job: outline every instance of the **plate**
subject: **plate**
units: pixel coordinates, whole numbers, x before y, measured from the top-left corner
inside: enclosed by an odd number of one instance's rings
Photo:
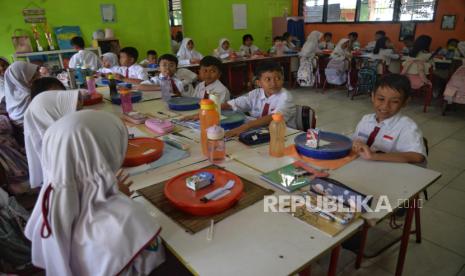
[[[168,105],[169,109],[179,111],[186,111],[195,110],[200,108],[199,104],[200,100],[199,98],[189,97],[173,97],[168,100]]]
[[[164,143],[160,140],[155,138],[147,138],[136,138],[128,140],[128,146],[125,159],[124,158],[123,166],[127,167],[131,167],[138,166],[144,164],[153,162],[157,160],[162,156],[164,147]]]
[[[83,101],[83,105],[85,106],[94,105],[102,102],[103,98],[103,95],[99,93],[96,93],[89,95],[89,97],[85,97]]]
[[[223,129],[228,130],[233,129],[242,125],[245,121],[246,117],[244,113],[238,111],[226,110],[222,110],[221,113],[222,116],[227,117],[220,121],[220,124]]]
[[[338,159],[342,158],[346,156],[351,152],[352,146],[352,140],[345,136],[340,134],[329,132],[320,131],[320,144],[324,144],[317,149],[306,146],[306,137],[307,133],[303,133],[296,136],[294,140],[296,149],[298,153],[307,157],[324,160],[329,160]]]

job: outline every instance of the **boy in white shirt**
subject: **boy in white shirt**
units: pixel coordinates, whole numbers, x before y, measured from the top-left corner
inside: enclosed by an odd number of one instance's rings
[[[239,50],[242,56],[249,57],[250,57],[256,54],[261,54],[261,53],[258,47],[254,45],[253,44],[253,38],[251,34],[247,34],[242,37],[243,43],[240,47]]]
[[[334,43],[332,41],[332,33],[330,32],[325,32],[323,36],[323,41],[319,43],[319,48],[322,50],[333,50],[335,47]]]
[[[132,47],[126,47],[120,50],[120,65],[115,71],[115,79],[121,80],[129,83],[138,84],[145,80],[149,79],[148,78],[147,74],[142,66],[136,63],[138,58],[138,52],[136,48]]]
[[[143,65],[141,66],[146,67],[155,68],[157,65],[158,55],[156,51],[154,50],[148,50],[146,59],[145,59],[138,64]]]
[[[186,92],[184,90],[184,85],[180,79],[176,78],[175,74],[177,70],[178,61],[177,57],[171,54],[165,54],[159,57],[159,62],[160,74],[151,78],[148,80],[141,82],[142,83],[135,88],[142,91],[157,91],[161,90],[161,85],[163,80],[168,80],[170,83],[171,96],[175,97],[186,96]]]
[[[353,135],[353,150],[363,158],[369,160],[419,164],[424,163],[426,159],[426,151],[421,131],[413,120],[408,117],[401,114],[400,111],[408,102],[410,95],[410,84],[409,80],[406,76],[398,74],[389,74],[382,78],[375,91],[372,95],[372,102],[376,113],[365,115],[359,123]]]
[[[386,36],[386,33],[384,31],[380,30],[378,30],[375,34],[375,40],[368,43],[366,47],[365,46],[365,50],[369,51],[369,52],[373,51],[376,45],[376,41],[380,39],[381,38]]]
[[[67,67],[75,69],[79,66],[82,67],[86,67],[91,70],[96,71],[100,66],[100,62],[98,56],[94,53],[90,51],[84,49],[85,45],[82,37],[76,36],[71,39],[71,44],[75,50],[79,51],[72,56]]]
[[[245,112],[249,112],[252,117],[257,119],[248,122],[236,128],[226,132],[225,137],[237,136],[241,133],[251,129],[266,126],[272,121],[272,114],[280,112],[283,115],[287,124],[292,127],[295,120],[295,114],[296,108],[291,95],[287,90],[283,88],[284,78],[282,68],[278,63],[274,62],[261,64],[257,69],[257,82],[260,87],[251,91],[247,94],[222,104],[222,109],[230,109]]]
[[[223,85],[219,79],[221,75],[222,62],[218,59],[212,56],[205,56],[200,62],[200,66],[199,75],[201,82],[195,88],[191,96],[199,98],[203,98],[208,99],[210,91],[215,93],[215,94],[219,95],[221,103],[223,103],[230,99],[230,94],[228,89]]]

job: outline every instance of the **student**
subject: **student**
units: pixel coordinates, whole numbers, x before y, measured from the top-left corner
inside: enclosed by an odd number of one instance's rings
[[[334,48],[334,43],[332,43],[332,33],[330,32],[325,32],[323,36],[323,41],[319,43],[319,46],[321,50],[333,50]]]
[[[174,76],[175,78],[180,80],[182,82],[183,86],[183,91],[187,93],[188,94],[192,94],[194,90],[194,86],[198,79],[198,78],[197,74],[190,70],[186,68],[178,68]]]
[[[203,58],[202,54],[201,54],[194,49],[194,43],[192,39],[190,38],[184,38],[182,41],[179,51],[177,53],[177,57],[179,60],[179,65],[199,64],[200,60]]]
[[[208,92],[214,92],[219,95],[221,103],[223,103],[230,99],[230,94],[228,89],[223,85],[219,79],[221,75],[222,62],[215,57],[211,56],[206,56],[201,60],[200,65],[199,75],[201,82],[195,87],[195,91],[192,95],[193,97],[202,98],[208,98]]]
[[[213,53],[213,57],[214,56],[221,59],[228,59],[233,52],[234,52],[230,47],[230,43],[228,39],[226,38],[222,38],[219,42],[218,48],[215,49]]]
[[[128,192],[128,187],[118,181],[116,175],[122,164],[127,149],[128,139],[127,130],[120,118],[103,111],[84,110],[72,113],[62,118],[49,127],[45,133],[42,146],[42,163],[44,170],[44,181],[45,185],[41,188],[37,203],[25,228],[25,235],[32,243],[32,263],[37,267],[43,268],[50,275],[147,275],[164,261],[164,252],[159,235],[161,227],[143,206],[127,197],[120,191]]]
[[[101,58],[102,62],[102,67],[96,71],[102,74],[107,74],[117,72],[118,68],[119,68],[118,57],[117,55],[111,52],[106,52],[108,53],[103,54]]]
[[[383,77],[372,95],[372,101],[375,112],[376,113],[365,115],[359,123],[353,135],[353,150],[363,158],[368,160],[420,164],[426,160],[426,152],[421,131],[413,120],[406,116],[402,115],[400,111],[408,103],[410,95],[410,84],[408,78],[402,75],[396,74],[390,74]]]
[[[281,36],[277,36],[273,38],[273,46],[270,48],[269,53],[273,55],[279,54],[281,48],[282,55],[285,52],[289,52],[290,50],[285,44],[285,42]]]
[[[315,82],[314,68],[318,65],[316,64],[315,55],[320,52],[319,45],[319,41],[322,37],[322,33],[318,31],[313,31],[308,35],[307,39],[299,53],[300,59],[300,63],[297,75],[297,80],[300,86],[307,87],[313,86]]]
[[[459,40],[454,38],[452,38],[447,41],[447,46],[446,48],[442,48],[439,54],[447,58],[448,59],[458,58],[461,56],[460,52],[458,48]]]
[[[358,40],[358,33],[356,32],[351,32],[348,34],[349,42],[349,49],[350,51],[357,50],[361,48],[360,42]]]
[[[292,51],[296,51],[297,50],[297,46],[293,43],[293,39],[296,38],[290,34],[291,33],[285,32],[282,36],[283,40],[285,41],[285,45]]]
[[[349,68],[349,63],[351,56],[350,52],[348,51],[349,39],[343,37],[338,43],[334,50],[330,55],[330,59],[325,70],[326,79],[328,83],[336,85],[340,85],[344,84],[347,80],[347,72]]]
[[[142,60],[139,64],[145,67],[156,66],[157,64],[158,56],[156,51],[154,50],[148,50],[146,59]]]
[[[163,80],[167,80],[170,84],[170,88],[171,96],[182,96],[187,93],[184,90],[184,86],[181,80],[175,77],[175,74],[177,70],[178,60],[174,55],[169,54],[165,54],[159,57],[159,62],[160,74],[142,82],[141,84],[137,86],[137,89],[144,91],[148,91],[161,90],[162,82]]]
[[[430,47],[432,40],[430,36],[425,35],[421,35],[416,39],[414,43],[413,48],[406,60],[402,64],[403,68],[402,70],[402,74],[407,76],[410,81],[412,89],[418,89],[427,84],[432,84],[426,77],[429,73],[432,63],[431,59]]]
[[[226,132],[226,137],[237,136],[241,133],[251,129],[266,126],[272,121],[272,114],[279,112],[283,114],[286,122],[290,127],[294,127],[295,117],[295,112],[296,108],[291,95],[287,90],[283,88],[283,84],[284,80],[282,68],[277,62],[262,63],[257,69],[257,82],[260,87],[251,91],[247,94],[231,100],[222,104],[222,109],[230,109],[245,112],[249,112],[252,117],[257,119],[248,122],[236,128]]]
[[[366,50],[370,52],[375,48],[376,42],[379,39],[386,36],[386,33],[384,31],[380,30],[378,30],[375,34],[375,40],[368,43],[364,50]]]
[[[90,51],[84,49],[84,41],[82,37],[76,36],[71,39],[71,44],[74,49],[79,52],[75,54],[70,59],[68,67],[74,69],[78,67],[85,67],[94,71],[96,71],[100,66],[100,62],[98,56],[94,53]]]
[[[242,56],[249,57],[254,56],[252,55],[260,54],[260,51],[258,47],[254,45],[253,44],[253,36],[250,34],[245,34],[242,38],[243,44],[241,45],[239,50]]]
[[[403,46],[402,53],[404,55],[408,55],[413,48],[414,40],[414,36],[412,35],[406,35],[403,40],[404,48]]]
[[[0,57],[0,114],[4,113],[6,112],[5,108],[5,104],[4,100],[5,92],[4,76],[7,69],[9,65],[10,65],[8,60],[6,58],[2,57]]]
[[[56,121],[68,114],[76,111],[83,105],[79,103],[79,90],[63,90],[59,91],[46,91],[36,96],[31,102],[24,116],[24,132],[26,153],[29,167],[29,181],[32,188],[41,187],[43,184],[43,172],[40,158],[42,151],[42,141],[45,131]]]
[[[56,78],[52,77],[42,77],[44,78],[40,78],[33,81],[31,87],[31,100],[35,98],[36,96],[42,92],[52,90],[66,90],[66,89],[62,82]]]
[[[136,63],[138,58],[138,52],[136,48],[132,47],[126,47],[120,50],[120,62],[121,66],[116,70],[116,74],[115,79],[121,80],[129,83],[138,84],[143,81],[148,79],[147,73],[145,71],[143,67]]]

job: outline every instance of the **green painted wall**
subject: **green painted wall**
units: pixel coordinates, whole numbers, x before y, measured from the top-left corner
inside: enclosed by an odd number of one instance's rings
[[[286,7],[290,14],[292,1],[288,0],[182,0],[184,33],[186,37],[191,37],[194,41],[196,45],[196,49],[204,55],[211,54],[214,48],[218,47],[219,39],[227,37],[231,42],[233,49],[238,50],[242,42],[242,36],[247,33],[251,33],[254,38],[254,43],[261,49],[267,49],[271,47],[272,39],[272,17],[282,16]],[[241,30],[233,30],[233,23],[232,4],[247,4],[247,29]]]
[[[0,55],[10,58],[14,51],[11,39],[13,31],[17,28],[27,29],[31,33],[30,25],[25,23],[22,14],[22,9],[32,2],[45,9],[47,19],[51,28],[58,26],[68,25],[75,25],[80,26],[87,47],[91,45],[92,33],[96,30],[108,27],[113,29],[116,37],[120,39],[120,43],[121,47],[128,46],[135,46],[139,51],[139,59],[144,59],[147,49],[156,49],[159,53],[170,52],[170,46],[167,7],[167,0],[118,0],[106,1],[84,0],[38,0],[34,1],[18,0],[0,0],[0,9],[3,13],[0,17]],[[111,3],[115,5],[116,9],[116,23],[103,23],[101,19],[100,8],[100,3]],[[47,46],[44,36],[42,46]]]

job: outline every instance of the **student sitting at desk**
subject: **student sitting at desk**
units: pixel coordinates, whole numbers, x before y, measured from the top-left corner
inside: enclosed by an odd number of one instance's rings
[[[222,83],[219,79],[221,75],[222,62],[218,58],[211,56],[205,56],[200,62],[199,79],[200,77],[201,82],[196,86],[194,91],[191,96],[203,99],[204,98],[208,98],[210,92],[214,92],[215,94],[219,95],[221,103],[223,103],[230,99],[230,95],[229,91]]]
[[[200,61],[203,57],[204,56],[194,49],[194,41],[190,38],[184,38],[182,41],[181,45],[178,52],[177,53],[177,57],[179,60],[179,65],[199,64]]]
[[[148,50],[147,53],[147,57],[139,63],[141,66],[146,67],[151,67],[155,68],[157,64],[158,56],[156,51],[154,50]]]
[[[347,80],[347,72],[349,68],[349,62],[351,58],[351,54],[348,50],[349,39],[343,37],[338,43],[336,47],[330,56],[330,61],[329,61],[325,70],[326,79],[328,83],[336,85],[340,85],[344,84]]]
[[[138,52],[136,48],[132,47],[126,47],[120,50],[120,62],[121,66],[116,69],[115,79],[121,80],[129,83],[138,84],[143,81],[148,79],[147,73],[145,72],[143,67],[136,63],[138,56]]]
[[[356,32],[352,32],[348,34],[349,44],[349,51],[359,50],[361,47],[361,45],[359,41],[358,40],[358,33]]]
[[[103,54],[101,58],[102,62],[102,67],[96,72],[103,74],[107,74],[112,73],[117,70],[119,66],[118,59],[117,55],[111,52],[106,52],[108,53]]]
[[[287,47],[283,38],[279,36],[277,36],[273,38],[273,46],[270,48],[269,53],[272,55],[281,55],[285,53],[290,51],[291,50]]]
[[[425,35],[421,35],[415,40],[413,48],[406,60],[402,64],[403,68],[401,73],[405,75],[409,78],[412,89],[417,89],[421,88],[424,84],[430,84],[430,82],[427,78],[432,64],[430,49],[430,47],[432,40],[430,36]]]
[[[426,152],[421,131],[413,120],[408,117],[401,114],[400,111],[408,102],[410,95],[410,83],[407,77],[397,74],[390,74],[383,77],[372,95],[372,102],[375,113],[366,115],[362,119],[358,124],[353,136],[353,150],[363,158],[369,160],[419,164],[424,163],[426,156]]]
[[[177,70],[178,60],[174,55],[169,54],[165,54],[160,56],[159,60],[160,74],[142,82],[141,84],[137,86],[137,89],[143,91],[152,91],[161,89],[162,81],[167,80],[170,84],[170,91],[172,96],[182,96],[186,94],[184,90],[184,85],[180,79],[176,78],[175,74]]]
[[[384,31],[380,30],[378,30],[375,34],[375,40],[370,42],[366,45],[365,50],[370,52],[373,51],[376,45],[376,41],[377,41],[381,38],[386,36],[386,33]]]
[[[404,46],[402,50],[402,54],[404,55],[408,55],[413,48],[414,40],[414,36],[412,35],[406,35],[403,39],[402,43],[403,41]]]
[[[323,36],[323,41],[319,43],[319,48],[322,50],[333,50],[334,48],[335,47],[333,42],[332,41],[332,33],[330,32],[325,32]]]
[[[242,38],[243,44],[241,45],[239,50],[241,55],[246,57],[250,57],[256,54],[261,54],[261,53],[258,47],[254,45],[253,44],[253,36],[250,34],[245,34]]]
[[[442,48],[440,52],[439,51],[439,55],[441,55],[448,59],[459,58],[461,57],[461,54],[458,48],[459,40],[455,39],[456,38],[452,38],[447,41],[447,45],[446,48]]]
[[[286,46],[292,51],[296,51],[298,50],[296,45],[294,44],[293,40],[298,39],[290,34],[291,33],[285,32],[282,36],[282,37],[284,41]]]
[[[392,43],[389,38],[385,36],[377,40],[375,47],[371,56],[372,59],[375,59],[383,61],[388,68],[391,64],[391,59],[399,59],[399,55],[395,53],[394,52],[394,47]],[[384,73],[382,67],[378,67],[378,74],[382,74]]]
[[[72,56],[69,62],[68,67],[74,69],[78,67],[86,67],[91,70],[96,71],[100,67],[100,63],[99,59],[97,55],[91,51],[83,49],[85,46],[83,38],[79,36],[71,38],[71,44],[74,49],[78,51],[77,53]]]
[[[314,71],[314,68],[316,68],[317,64],[315,57],[316,54],[320,52],[319,48],[318,43],[322,35],[322,33],[318,31],[313,31],[308,35],[307,39],[299,53],[300,59],[300,63],[299,68],[297,74],[297,80],[300,86],[305,87],[310,87],[314,85],[316,79]]]
[[[229,40],[227,38],[223,38],[219,40],[218,48],[214,49],[213,56],[214,56],[221,59],[226,59],[230,58],[230,56],[234,51],[231,49]]]

